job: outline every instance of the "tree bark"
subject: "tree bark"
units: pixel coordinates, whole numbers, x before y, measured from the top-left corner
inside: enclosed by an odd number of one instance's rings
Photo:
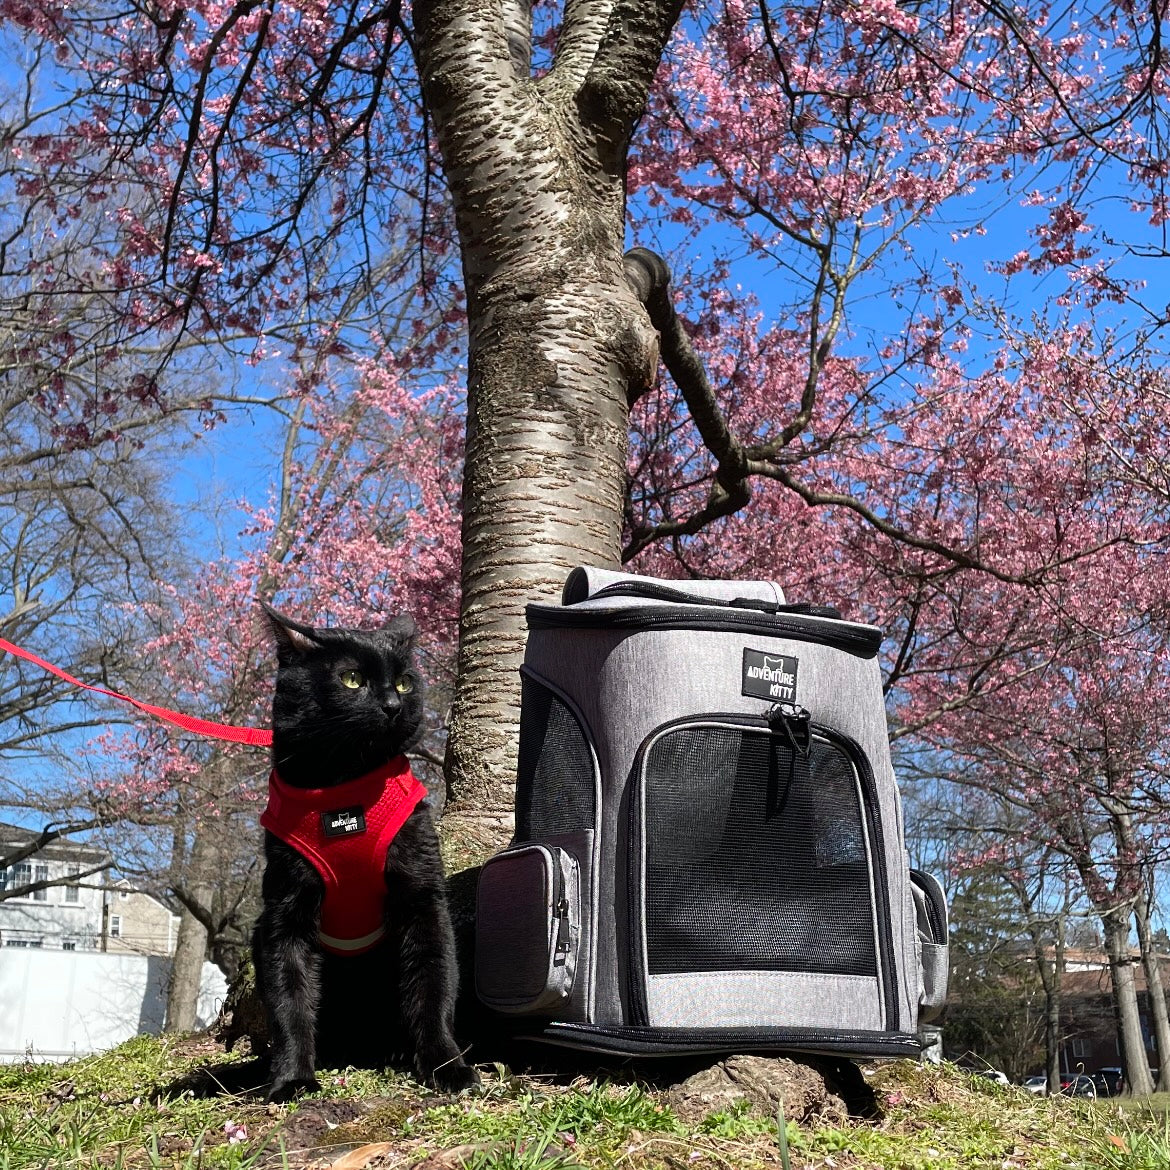
[[[413,9],[421,75],[454,207],[461,244],[469,317],[467,437],[463,492],[462,599],[457,687],[448,743],[447,777],[452,799],[444,820],[470,854],[487,854],[510,836],[519,720],[519,675],[525,642],[524,605],[556,597],[567,571],[577,564],[618,565],[631,388],[650,384],[657,366],[657,338],[623,271],[625,158],[628,142],[680,5],[676,0],[583,0],[567,5],[556,62],[548,75],[536,81],[527,69],[531,31],[527,4],[473,0],[420,0]]]
[[[1146,977],[1151,1029],[1154,1036],[1159,1065],[1159,1073],[1156,1087],[1158,1092],[1170,1092],[1170,1016],[1168,1012],[1159,961],[1150,922],[1150,912],[1152,900],[1152,889],[1147,884],[1147,896],[1139,898],[1135,904],[1134,913],[1142,964]]]
[[[1133,1096],[1148,1096],[1154,1089],[1142,1033],[1133,964],[1128,945],[1130,906],[1105,911],[1102,916],[1104,935],[1118,1017],[1119,1037],[1125,1071],[1127,1093]]]
[[[184,907],[181,915],[177,942],[168,989],[165,1031],[191,1031],[195,1026],[198,999],[203,966],[208,950],[208,931],[195,915]],[[212,835],[216,826],[212,825],[200,825],[196,830],[184,884],[189,895],[201,905],[210,908],[215,890],[215,877],[220,853]]]
[[[1052,965],[1043,981],[1045,993],[1045,1043],[1046,1059],[1045,1068],[1050,1096],[1060,1092],[1060,1052],[1063,978],[1065,967],[1065,926],[1067,910],[1067,895],[1064,910],[1058,917],[1054,934],[1054,953]],[[1044,965],[1043,957],[1037,957],[1043,971]]]
[[[1018,888],[1028,920],[1034,959],[1045,997],[1045,1068],[1050,1096],[1060,1092],[1060,1051],[1063,973],[1065,966],[1065,910],[1054,921],[1052,957],[1048,955],[1045,921],[1038,913],[1033,899],[1028,899],[1026,888],[1022,884]]]

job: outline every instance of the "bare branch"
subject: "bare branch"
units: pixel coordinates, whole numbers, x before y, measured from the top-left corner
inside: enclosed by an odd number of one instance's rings
[[[45,849],[49,845],[63,837],[97,828],[104,824],[104,818],[96,817],[82,821],[68,822],[60,824],[54,823],[47,824],[42,831],[27,842],[7,852],[0,853],[0,868],[10,868]]]
[[[668,267],[660,257],[646,249],[634,248],[625,255],[626,278],[644,305],[660,337],[661,358],[686,401],[692,420],[716,462],[715,480],[706,506],[686,520],[665,523],[635,531],[621,556],[627,562],[654,540],[669,536],[693,534],[720,517],[732,514],[748,504],[751,494],[747,479],[747,457],[744,448],[732,435],[701,361],[675,310],[670,293]]]

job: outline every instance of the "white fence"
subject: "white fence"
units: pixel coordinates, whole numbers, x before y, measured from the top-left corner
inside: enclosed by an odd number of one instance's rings
[[[167,985],[171,967],[170,958],[135,955],[11,948],[0,949],[0,1063],[24,1059],[62,1060],[108,1049],[137,1034],[160,1032],[164,1022]],[[204,963],[196,1026],[204,1027],[214,1021],[226,993],[226,980],[217,965]]]

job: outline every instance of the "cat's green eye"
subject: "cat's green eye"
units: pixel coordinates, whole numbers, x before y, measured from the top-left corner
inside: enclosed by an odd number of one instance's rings
[[[401,695],[405,695],[411,693],[414,689],[412,681],[408,677],[402,676],[395,681],[395,690]]]
[[[350,669],[341,672],[340,676],[340,680],[344,686],[350,689],[357,689],[363,686],[365,681],[364,676],[357,670]]]

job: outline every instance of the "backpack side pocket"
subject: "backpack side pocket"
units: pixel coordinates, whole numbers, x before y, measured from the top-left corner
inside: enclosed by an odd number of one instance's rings
[[[475,968],[476,992],[483,1003],[497,1011],[519,1014],[554,1014],[569,1001],[575,981],[581,935],[581,880],[576,857],[556,845],[525,844],[496,855],[482,867],[477,896]]]
[[[946,999],[949,968],[947,903],[944,892],[939,882],[932,875],[912,869],[910,875],[917,922],[921,961],[921,990],[919,1018],[920,1022],[930,1022],[940,1015]]]

